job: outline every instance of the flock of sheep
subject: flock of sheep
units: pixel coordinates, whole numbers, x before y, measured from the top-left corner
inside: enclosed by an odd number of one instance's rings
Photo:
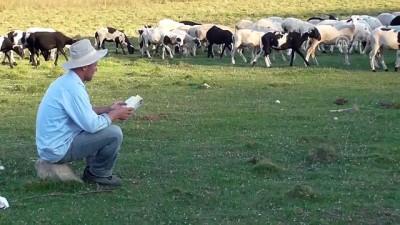
[[[325,18],[313,17],[305,21],[295,18],[285,18],[275,17],[263,18],[255,22],[248,20],[241,20],[237,22],[234,28],[216,24],[201,24],[188,21],[176,21],[169,19],[160,20],[155,27],[145,26],[139,30],[141,53],[150,57],[149,50],[149,45],[161,46],[161,57],[164,58],[165,50],[173,58],[173,53],[170,46],[179,46],[183,54],[196,54],[195,47],[208,45],[208,57],[214,57],[212,45],[220,45],[221,58],[226,47],[230,50],[232,64],[235,64],[235,54],[239,52],[244,62],[248,62],[242,51],[248,50],[252,55],[252,65],[256,63],[260,56],[264,55],[266,66],[271,67],[269,55],[276,51],[287,50],[291,57],[290,65],[293,64],[294,52],[302,57],[305,65],[308,67],[310,56],[316,65],[319,65],[315,54],[317,49],[324,51],[328,47],[331,52],[337,47],[344,56],[344,63],[349,65],[349,53],[355,51],[364,54],[369,52],[370,63],[372,71],[376,71],[376,67],[380,65],[387,71],[387,67],[383,58],[384,49],[400,50],[400,12],[393,13],[383,13],[375,17],[367,15],[353,15],[346,19],[340,20],[332,16]],[[395,70],[400,66],[400,52],[397,51]],[[286,60],[285,54],[281,53],[284,60]],[[164,40],[167,36],[168,42]],[[304,57],[302,51],[306,53]]]
[[[176,53],[188,56],[197,54],[199,48],[207,49],[207,57],[214,58],[214,46],[219,46],[220,57],[223,57],[225,49],[229,49],[232,64],[235,64],[235,54],[239,53],[244,62],[248,62],[243,51],[249,51],[252,56],[251,62],[254,66],[262,55],[267,67],[271,67],[270,55],[279,51],[285,61],[284,49],[291,55],[291,67],[296,53],[303,59],[305,65],[308,67],[310,56],[316,65],[319,65],[314,53],[318,50],[323,51],[327,48],[332,52],[336,46],[344,56],[345,64],[350,64],[348,55],[354,51],[364,54],[369,52],[369,58],[372,71],[380,65],[387,71],[387,67],[384,61],[383,53],[385,48],[397,50],[395,68],[395,72],[400,66],[400,12],[394,13],[382,13],[376,17],[365,15],[355,15],[343,20],[330,16],[325,18],[313,17],[306,21],[295,18],[287,18],[273,17],[263,18],[255,22],[248,20],[239,20],[233,28],[217,24],[202,24],[190,21],[176,21],[169,19],[160,20],[155,27],[146,25],[139,29],[139,46],[142,57],[152,57],[151,51],[161,51],[161,58],[164,59],[166,52],[172,59]],[[23,49],[27,48],[30,53],[30,61],[35,67],[40,64],[39,58],[41,54],[47,61],[55,53],[55,65],[57,65],[58,53],[63,54],[68,61],[64,48],[76,41],[55,30],[42,30],[36,27],[36,30],[23,31],[19,30],[12,31],[6,36],[0,36],[0,51],[5,53],[3,64],[8,57],[10,67],[17,64],[12,54],[14,52],[23,57]],[[134,54],[135,49],[123,31],[108,27],[98,29],[95,33],[95,47],[100,48],[105,48],[105,42],[115,42],[117,52],[120,47],[125,55],[125,46],[130,54]]]

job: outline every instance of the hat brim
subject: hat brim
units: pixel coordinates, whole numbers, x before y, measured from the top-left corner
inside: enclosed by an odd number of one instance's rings
[[[95,54],[94,55],[83,60],[78,60],[80,61],[74,60],[72,59],[64,63],[63,63],[62,67],[64,70],[68,70],[85,66],[92,64],[98,61],[106,55],[108,51],[106,50],[108,49],[104,49],[102,50],[97,50]]]

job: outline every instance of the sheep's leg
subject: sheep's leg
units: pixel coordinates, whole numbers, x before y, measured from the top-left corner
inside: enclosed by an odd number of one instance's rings
[[[243,48],[239,50],[239,53],[242,58],[244,63],[247,63],[247,60],[243,53],[244,49]]]
[[[6,62],[6,57],[5,54],[2,62],[2,65],[5,65],[6,64],[5,60]],[[0,51],[0,58],[2,56],[3,52]]]
[[[123,45],[121,43],[120,46],[124,55],[126,55],[126,52]]]
[[[298,49],[293,50],[299,55],[300,55],[300,56],[303,60],[305,64],[305,66],[310,66],[308,61],[305,59],[304,54]]]
[[[233,46],[231,53],[231,63],[234,64],[235,64],[235,54],[237,50],[237,47],[235,46]]]
[[[291,54],[290,66],[293,66],[294,57],[295,55],[295,51],[293,50],[292,49]]]
[[[384,57],[383,50],[382,48],[380,51],[380,56],[382,67],[387,73],[388,69],[384,61]]]
[[[220,58],[222,58],[224,54],[226,46],[227,45],[224,45],[221,52],[220,53]],[[220,48],[220,47],[219,46],[219,48]]]
[[[10,52],[5,52],[5,57],[7,57],[7,60],[8,58],[10,68],[13,69],[13,66],[11,62],[10,55],[8,53]]]
[[[173,56],[171,48],[167,45],[163,46],[165,47],[165,50],[169,52],[170,58],[173,58]]]
[[[262,53],[263,55],[264,51],[262,50],[260,50],[255,56],[252,61],[252,66],[256,66],[254,65],[256,64],[258,60]]]
[[[68,58],[63,48],[62,48],[58,50],[57,53],[57,55],[59,51],[65,58],[67,62],[68,60]]]
[[[268,66],[268,68],[271,67],[271,62],[269,58],[269,54],[265,54],[264,57],[265,63],[267,68]]]
[[[287,59],[284,52],[280,50],[279,52],[281,53],[282,59],[285,63],[287,61]],[[289,54],[291,49],[288,49],[286,53],[288,54],[286,55],[291,55]]]
[[[395,67],[394,71],[397,72],[400,66],[400,50],[397,50],[396,53],[396,58]]]
[[[55,58],[54,65],[57,66],[57,64],[59,56],[59,51],[57,51],[56,54]],[[67,59],[68,62],[68,59],[66,58]],[[64,54],[65,54],[65,53],[64,52]],[[65,56],[66,57],[66,54]]]
[[[370,60],[370,64],[372,72],[376,72],[375,65],[376,61],[375,61],[378,49],[375,49],[375,46],[371,51],[369,55]]]
[[[315,50],[319,43],[315,42],[313,42],[311,46],[307,51],[306,57],[305,58],[308,63],[309,61],[310,55],[313,59],[315,64],[318,65],[318,62],[315,57]]]
[[[207,49],[208,53],[208,58],[214,58],[214,55],[212,49],[212,45],[214,44],[210,43],[209,44]]]
[[[344,54],[344,64],[346,65],[350,65],[349,58],[349,54],[347,49],[346,47]]]
[[[17,64],[14,57],[14,51],[12,51],[14,50],[10,51],[10,58],[13,65],[16,66]]]

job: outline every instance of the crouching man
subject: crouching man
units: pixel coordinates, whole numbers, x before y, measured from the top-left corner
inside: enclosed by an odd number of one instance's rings
[[[85,86],[85,82],[91,81],[97,70],[97,62],[107,54],[107,50],[95,50],[88,39],[83,39],[71,45],[70,50],[71,60],[66,62],[62,66],[67,72],[58,78],[50,85],[43,98],[38,108],[36,124],[36,143],[38,153],[41,159],[51,163],[62,164],[77,160],[86,159],[86,167],[83,173],[83,181],[89,183],[95,183],[105,186],[120,186],[121,182],[119,178],[113,174],[113,169],[119,152],[123,137],[120,127],[112,125],[112,121],[128,119],[133,113],[132,108],[123,106],[124,102],[116,102],[108,106],[94,107],[92,106],[87,92]]]

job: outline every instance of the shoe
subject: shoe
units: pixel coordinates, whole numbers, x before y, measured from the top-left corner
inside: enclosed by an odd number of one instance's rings
[[[108,177],[100,177],[93,175],[89,172],[89,167],[86,167],[83,173],[82,179],[85,183],[98,184],[102,186],[113,186],[115,187],[123,185],[119,178],[115,175],[112,175]]]

